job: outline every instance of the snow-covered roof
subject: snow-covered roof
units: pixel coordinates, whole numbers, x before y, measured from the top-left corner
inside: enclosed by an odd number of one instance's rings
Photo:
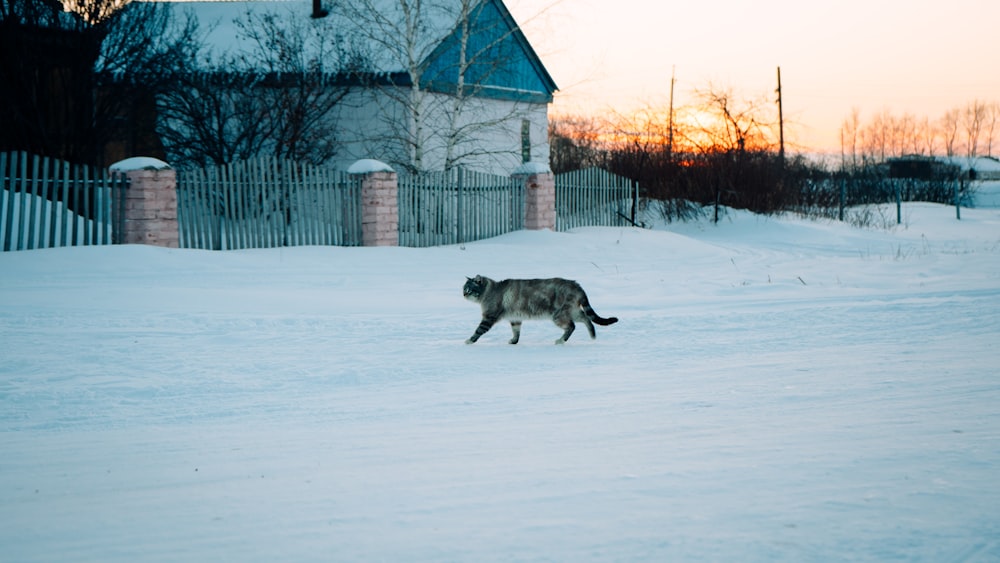
[[[983,172],[1000,173],[1000,161],[995,157],[989,156],[965,157],[956,157],[946,159],[950,162],[966,170],[973,169],[979,172]]]
[[[406,71],[407,67],[407,45],[399,34],[405,33],[406,21],[398,0],[367,0],[331,3],[323,1],[323,9],[329,13],[326,17],[313,18],[313,0],[229,0],[219,1],[151,0],[167,3],[180,15],[191,14],[199,22],[204,43],[213,58],[227,53],[233,54],[247,48],[246,38],[236,21],[276,14],[287,21],[297,21],[318,29],[326,35],[343,39],[368,57],[373,73],[382,74]],[[426,58],[457,26],[456,2],[440,0],[423,2],[416,36],[409,50],[420,61]],[[176,19],[180,24],[184,17]]]
[[[961,174],[966,175],[971,179],[988,180],[1000,180],[1000,159],[992,156],[977,156],[973,157],[959,156],[954,156],[950,157],[941,157],[941,160],[955,167]]]
[[[199,26],[199,40],[205,48],[199,60],[206,63],[206,70],[214,70],[248,54],[252,65],[253,52],[261,46],[248,36],[246,24],[271,16],[282,25],[307,31],[293,36],[306,38],[294,47],[305,64],[320,63],[336,75],[343,61],[380,79],[388,78],[395,84],[404,85],[418,76],[413,71],[419,70],[424,89],[446,92],[454,91],[460,59],[457,35],[463,16],[463,6],[470,25],[468,43],[466,77],[477,85],[476,96],[548,103],[558,88],[501,0],[422,0],[418,14],[404,14],[399,0],[321,0],[320,8],[327,16],[314,18],[313,0],[136,0],[167,4],[174,13],[174,25],[183,26],[192,15]]]

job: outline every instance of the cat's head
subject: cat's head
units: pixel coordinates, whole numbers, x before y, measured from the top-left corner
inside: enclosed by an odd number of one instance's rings
[[[485,290],[489,279],[478,275],[473,278],[468,277],[463,287],[463,295],[465,298],[475,302],[479,302]]]

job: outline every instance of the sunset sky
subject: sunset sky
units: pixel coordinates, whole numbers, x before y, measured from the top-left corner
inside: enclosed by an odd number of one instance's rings
[[[692,89],[713,86],[730,89],[746,99],[774,94],[777,66],[781,67],[786,135],[799,151],[839,150],[839,128],[854,108],[860,109],[862,122],[883,110],[936,120],[949,110],[976,100],[1000,103],[1000,1],[996,0],[848,0],[818,2],[798,0],[717,0],[710,2],[649,0],[505,0],[560,88],[552,113],[625,112],[648,105],[667,107],[672,67],[676,76],[675,105],[690,103]]]

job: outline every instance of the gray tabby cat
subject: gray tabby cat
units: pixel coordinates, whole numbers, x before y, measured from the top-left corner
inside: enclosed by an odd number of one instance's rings
[[[522,320],[546,318],[550,319],[558,326],[564,329],[564,334],[554,342],[563,345],[575,330],[574,320],[585,323],[591,338],[596,338],[593,322],[606,327],[618,321],[616,317],[602,318],[590,306],[586,293],[577,282],[560,278],[538,279],[512,279],[497,281],[478,275],[474,278],[468,278],[463,288],[464,297],[481,305],[482,319],[475,332],[465,343],[473,344],[497,322],[502,319],[510,320],[513,334],[510,344],[516,344],[519,340]]]

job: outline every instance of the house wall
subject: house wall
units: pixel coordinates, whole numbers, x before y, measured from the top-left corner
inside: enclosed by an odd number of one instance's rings
[[[528,120],[530,147],[528,161],[549,164],[547,104],[541,104],[485,99],[472,100],[462,115],[465,122],[477,120],[491,124],[481,127],[472,126],[473,135],[458,146],[458,153],[470,155],[458,164],[487,172],[506,175],[524,162],[522,158],[522,120]],[[443,147],[437,155],[443,167],[444,153]]]
[[[484,172],[506,175],[522,163],[522,120],[528,120],[531,142],[530,161],[549,164],[547,104],[476,98],[468,98],[462,102],[456,128],[449,127],[455,99],[448,95],[424,92],[423,170],[441,170],[445,168],[447,138],[452,130],[462,131],[461,139],[455,144],[456,164]],[[373,158],[388,163],[399,172],[408,169],[412,161],[412,148],[400,140],[410,137],[414,129],[410,113],[400,100],[409,94],[405,89],[378,88],[353,92],[339,109],[334,129],[341,147],[332,165],[342,169],[361,158]]]
[[[346,169],[354,162],[361,159],[375,159],[389,164],[394,168],[398,168],[401,155],[405,154],[404,148],[400,140],[405,131],[406,115],[401,105],[392,97],[380,95],[374,89],[354,89],[335,110],[334,124],[331,128],[335,133],[337,143],[339,147],[336,155],[330,164],[339,169]]]

